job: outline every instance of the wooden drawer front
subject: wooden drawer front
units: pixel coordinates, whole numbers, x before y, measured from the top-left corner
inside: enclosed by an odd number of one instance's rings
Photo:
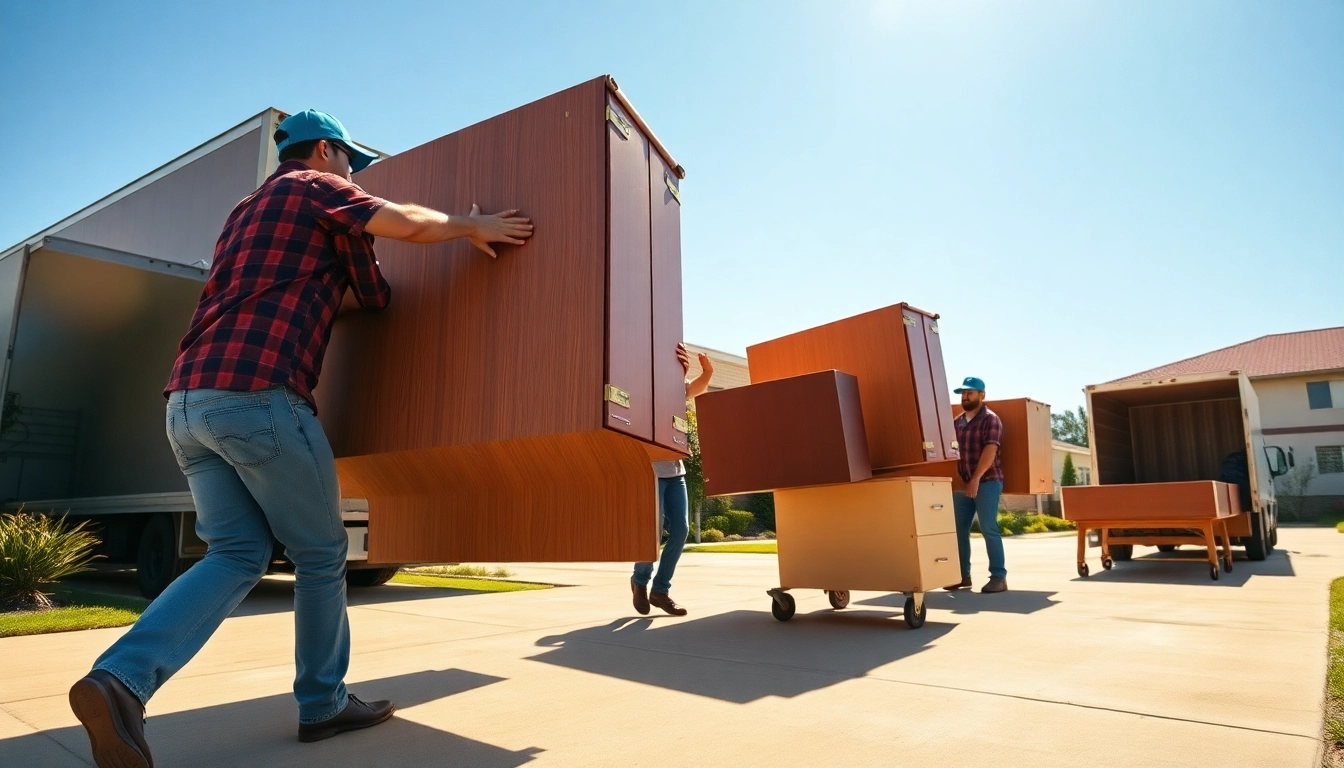
[[[917,548],[921,584],[916,588],[920,591],[929,591],[957,582],[961,579],[956,533],[950,532],[917,537]]]
[[[950,481],[929,481],[922,480],[910,482],[910,491],[915,531],[918,536],[956,532]]]

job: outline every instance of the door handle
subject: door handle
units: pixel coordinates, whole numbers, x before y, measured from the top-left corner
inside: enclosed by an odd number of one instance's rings
[[[933,504],[935,505],[931,505],[931,509],[938,510],[944,509],[944,505],[940,504]]]

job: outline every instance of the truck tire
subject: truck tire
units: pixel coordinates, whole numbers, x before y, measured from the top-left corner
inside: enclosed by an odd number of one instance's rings
[[[1265,515],[1262,513],[1251,517],[1251,536],[1243,539],[1245,551],[1248,559],[1252,561],[1262,561],[1266,559],[1270,546],[1270,538],[1266,535],[1265,526]]]
[[[177,555],[176,528],[172,513],[160,513],[152,516],[141,532],[136,558],[138,586],[143,596],[152,599],[162,593],[172,581],[186,569],[188,563]]]
[[[1120,562],[1126,562],[1132,560],[1133,550],[1133,545],[1127,544],[1125,545],[1111,545],[1109,549],[1113,559]]]
[[[372,587],[385,584],[399,571],[399,567],[394,566],[385,568],[368,568],[348,570],[346,576],[347,584],[352,587]]]

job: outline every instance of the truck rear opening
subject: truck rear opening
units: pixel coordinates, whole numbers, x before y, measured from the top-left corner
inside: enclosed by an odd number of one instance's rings
[[[1237,483],[1241,512],[1226,523],[1234,544],[1245,547],[1250,560],[1262,560],[1273,546],[1277,524],[1272,477],[1287,470],[1282,450],[1264,445],[1259,423],[1258,399],[1247,377],[1236,370],[1141,381],[1125,381],[1087,387],[1094,485],[1103,486],[1218,481]],[[1164,503],[1160,485],[1149,496],[1154,500],[1149,509],[1133,511],[1136,518],[1166,517],[1163,510],[1150,508]]]

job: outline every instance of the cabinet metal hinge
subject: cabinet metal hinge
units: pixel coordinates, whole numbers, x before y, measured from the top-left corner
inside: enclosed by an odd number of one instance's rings
[[[608,105],[606,108],[606,119],[612,123],[622,135],[625,140],[629,140],[632,133],[632,128],[627,120]]]
[[[668,189],[679,206],[682,204],[680,193],[678,188],[675,184],[671,175],[669,174],[665,174],[665,182]]]
[[[619,388],[612,385],[606,385],[604,396],[605,401],[614,403],[625,408],[631,408],[631,399],[629,393]]]
[[[903,315],[903,321],[906,326],[914,327],[917,324],[915,319],[909,316]]]
[[[673,428],[678,431],[684,434],[688,434],[690,430],[690,425],[689,421],[681,417],[673,416]]]

